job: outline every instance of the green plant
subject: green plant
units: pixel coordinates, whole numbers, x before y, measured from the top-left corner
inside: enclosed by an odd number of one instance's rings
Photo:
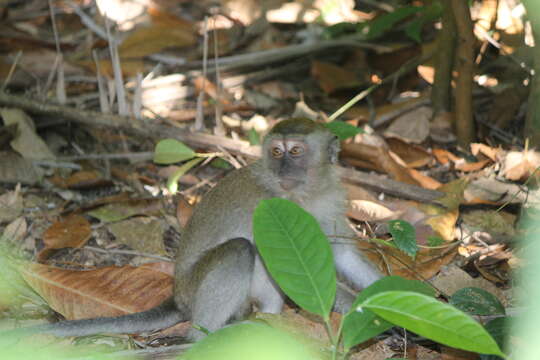
[[[480,353],[504,356],[497,344],[481,325],[464,313],[453,306],[441,302],[433,298],[433,290],[421,282],[394,277],[385,277],[362,291],[355,301],[350,311],[345,315],[337,333],[332,332],[329,322],[332,301],[335,296],[335,272],[331,250],[328,241],[314,218],[299,206],[285,199],[275,198],[261,201],[254,214],[254,235],[258,250],[273,278],[287,295],[300,306],[321,316],[327,325],[327,331],[333,345],[333,358],[337,358],[341,344],[345,353],[353,346],[383,332],[395,324],[438,342],[450,346]]]
[[[167,183],[167,187],[170,192],[174,194],[178,188],[178,179],[199,163],[205,158],[216,156],[217,154],[213,153],[209,154],[203,153],[198,153],[181,142],[174,139],[165,139],[158,142],[155,148],[153,161],[158,164],[168,165],[183,161],[189,160],[177,169],[174,173],[169,176]]]

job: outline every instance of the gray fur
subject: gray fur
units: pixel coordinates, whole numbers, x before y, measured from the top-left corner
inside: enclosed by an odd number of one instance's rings
[[[261,200],[274,197],[286,198],[295,202],[315,216],[326,234],[350,237],[355,236],[344,216],[346,203],[345,192],[340,183],[340,177],[335,165],[340,142],[323,126],[304,119],[296,119],[280,123],[264,140],[262,159],[248,166],[230,173],[211,190],[196,207],[183,233],[175,264],[174,301],[146,312],[119,317],[62,322],[29,329],[33,332],[49,332],[60,336],[89,334],[101,332],[134,333],[170,326],[179,321],[190,320],[194,323],[212,331],[218,329],[231,320],[245,317],[250,312],[252,302],[263,312],[280,313],[285,298],[267,272],[253,244],[252,215],[255,208]],[[356,291],[370,284],[382,275],[357,251],[355,246],[341,242],[332,244],[338,276],[345,279]],[[287,141],[301,142],[306,147],[305,156],[284,155],[293,171],[285,176],[290,177],[297,186],[290,191],[284,190],[282,180],[283,164],[269,153],[272,141],[287,149]],[[352,296],[339,294],[337,308],[342,311],[352,302]],[[200,339],[205,334],[193,329],[187,336],[193,340]]]

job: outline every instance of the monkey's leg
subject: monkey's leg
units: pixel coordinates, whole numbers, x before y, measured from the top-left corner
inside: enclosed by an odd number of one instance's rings
[[[252,245],[248,240],[241,238],[234,238],[211,250],[198,262],[193,271],[194,281],[199,281],[192,303],[192,323],[203,327],[211,331],[215,331],[222,327],[230,320],[245,317],[250,310],[249,293],[254,264],[255,253]],[[200,331],[192,328],[186,336],[191,340],[198,340],[206,336]]]
[[[279,288],[268,273],[261,260],[258,256],[255,261],[255,266],[251,289],[251,297],[256,301],[260,312],[276,314],[280,313],[283,307],[284,301],[284,296]]]

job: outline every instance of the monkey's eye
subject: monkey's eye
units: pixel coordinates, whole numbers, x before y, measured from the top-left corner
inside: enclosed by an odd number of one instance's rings
[[[283,152],[280,148],[276,147],[275,147],[271,149],[271,153],[274,158],[281,158],[283,156]]]
[[[304,148],[300,146],[293,146],[289,151],[290,155],[293,156],[298,156],[303,154],[304,152]]]

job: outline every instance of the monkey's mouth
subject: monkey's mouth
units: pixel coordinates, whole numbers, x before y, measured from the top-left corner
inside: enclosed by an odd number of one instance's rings
[[[279,184],[282,189],[286,191],[289,191],[295,188],[303,182],[302,180],[291,178],[281,178],[279,182]]]

